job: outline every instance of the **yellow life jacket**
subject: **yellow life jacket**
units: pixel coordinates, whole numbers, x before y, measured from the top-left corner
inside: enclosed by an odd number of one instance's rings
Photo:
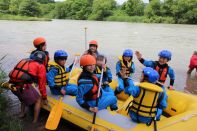
[[[131,71],[131,67],[133,63],[131,60],[129,63],[128,62],[126,66],[123,61],[122,56],[119,56],[119,58],[121,65],[121,69],[124,69],[122,70],[126,69],[126,75],[129,76],[130,76],[132,72]]]
[[[96,65],[95,74],[101,74],[101,69],[97,66]],[[109,68],[107,67],[103,70],[105,71]]]
[[[138,115],[146,117],[150,117],[152,118],[156,116],[157,106],[161,99],[160,97],[159,99],[160,93],[164,92],[162,91],[164,90],[160,87],[154,84],[146,82],[143,82],[139,84],[140,89],[140,93],[137,98],[134,98],[132,106],[129,107],[129,109],[136,113]]]
[[[50,72],[50,68],[53,67],[57,68],[58,70],[58,75],[55,76],[55,85],[58,86],[63,86],[67,85],[67,84],[69,73],[66,72],[65,69],[55,62],[54,61],[50,61],[49,64],[49,70]]]

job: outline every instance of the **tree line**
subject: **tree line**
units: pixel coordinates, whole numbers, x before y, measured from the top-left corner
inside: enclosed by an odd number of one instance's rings
[[[124,18],[140,16],[146,19],[143,19],[144,22],[171,23],[197,24],[197,0],[162,0],[164,1],[156,0],[151,0],[149,4],[145,4],[142,0],[129,0],[122,4],[123,5],[118,5],[115,0],[66,0],[63,2],[54,2],[54,0],[0,0],[0,13],[3,13],[15,15],[43,17],[47,17],[59,19],[65,19],[88,20],[97,20],[101,21],[106,20],[110,17],[118,18],[119,17]]]

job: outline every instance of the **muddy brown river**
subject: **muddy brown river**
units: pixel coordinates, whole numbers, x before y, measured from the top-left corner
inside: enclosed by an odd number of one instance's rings
[[[184,91],[188,93],[197,94],[197,77],[194,72],[189,76],[186,74],[190,58],[194,50],[197,50],[197,25],[151,24],[143,24],[120,22],[105,22],[87,21],[65,20],[54,20],[50,22],[16,21],[0,21],[0,57],[7,55],[3,62],[2,68],[8,73],[20,59],[30,56],[28,52],[33,48],[32,42],[35,37],[42,36],[46,38],[47,42],[47,49],[50,53],[50,57],[53,58],[53,54],[55,50],[62,49],[67,51],[69,55],[68,61],[68,65],[73,61],[75,53],[82,53],[85,49],[85,41],[84,28],[87,27],[87,40],[96,39],[99,43],[98,51],[108,56],[108,65],[113,72],[114,78],[115,80],[115,65],[120,55],[122,54],[123,50],[128,48],[134,51],[138,50],[142,53],[143,57],[147,59],[158,60],[158,52],[163,49],[167,49],[171,51],[173,55],[172,60],[168,63],[174,70],[176,75],[175,86],[176,90]],[[40,124],[36,125],[37,126],[30,124],[32,119],[28,117],[23,120],[26,129],[31,130],[42,130],[48,114],[46,111],[41,111],[41,117]],[[9,97],[10,101],[10,106],[14,115],[17,115],[19,109],[19,103],[15,96],[10,93],[5,93],[11,97]],[[133,77],[134,81],[138,81],[140,76],[141,70],[143,67],[138,60],[134,56],[134,61],[136,65],[136,72]],[[59,130],[77,130],[78,128],[62,120],[58,129]],[[169,80],[165,83],[169,84]]]

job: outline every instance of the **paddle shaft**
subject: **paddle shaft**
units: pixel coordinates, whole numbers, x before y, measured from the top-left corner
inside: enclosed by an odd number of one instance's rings
[[[75,56],[75,59],[71,70],[69,75],[68,82],[69,83],[71,75],[72,75],[72,73],[77,61],[77,57],[79,56]]]
[[[87,27],[84,28],[85,38],[85,50],[87,50]]]
[[[154,131],[157,131],[157,125],[156,116],[154,119]]]
[[[100,94],[100,93],[102,82],[104,69],[102,67],[101,75],[100,79],[98,92],[96,102],[96,107],[98,107],[98,102]],[[97,113],[94,113],[93,120],[92,124],[95,124],[96,116]]]

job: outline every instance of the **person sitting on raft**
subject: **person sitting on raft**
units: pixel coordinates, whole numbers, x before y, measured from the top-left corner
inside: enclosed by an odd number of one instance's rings
[[[92,112],[98,112],[98,110],[106,109],[109,105],[111,109],[112,110],[117,110],[117,99],[112,93],[106,92],[101,88],[100,93],[98,91],[99,91],[99,81],[95,74],[94,73],[96,62],[96,58],[90,55],[83,55],[80,60],[80,65],[82,68],[82,72],[79,77],[78,80],[78,93],[76,97],[76,100],[77,102],[81,107],[86,109]],[[97,97],[98,93],[100,94],[100,95],[98,99],[98,107],[96,104]]]
[[[68,55],[65,51],[61,50],[57,50],[54,54],[54,61],[50,62],[49,63],[49,72],[47,74],[47,81],[50,88],[52,94],[57,95],[61,95],[59,94],[66,95],[76,95],[77,93],[77,85],[73,84],[67,83],[69,78],[68,79],[69,73],[74,65],[72,63],[69,67],[65,68],[65,66]]]
[[[46,84],[46,70],[44,65],[45,59],[46,57],[44,53],[40,51],[36,51],[32,56],[32,59],[24,59],[19,62],[9,74],[9,79],[10,77],[9,83],[14,85],[16,88],[16,90],[12,90],[13,94],[15,94],[21,102],[21,113],[19,117],[25,117],[25,106],[29,106],[35,104],[34,109],[34,117],[33,121],[34,123],[37,122],[40,110],[41,102],[41,101],[45,104],[47,105],[48,101],[47,103]],[[34,83],[38,84],[39,88],[39,93],[37,91],[34,86],[35,86]],[[42,95],[40,96],[39,94],[40,94]]]
[[[48,63],[50,58],[49,57],[49,53],[50,52],[46,51],[46,42],[45,38],[41,37],[37,37],[39,38],[35,38],[33,42],[33,44],[36,49],[35,50],[31,52],[30,57],[31,60],[33,54],[37,51],[41,51],[45,53],[46,57],[44,64],[46,68],[47,71]]]
[[[141,77],[141,82],[138,87],[134,85],[129,88],[130,95],[131,95],[134,97],[132,105],[128,105],[127,109],[131,118],[134,122],[151,124],[149,123],[151,123],[153,119],[156,120],[160,120],[160,116],[162,115],[162,111],[167,107],[167,95],[165,91],[163,89],[164,87],[159,86],[156,83],[159,78],[159,75],[157,71],[149,67],[145,67],[143,70]]]
[[[132,81],[131,76],[135,71],[135,65],[133,61],[132,63],[133,55],[133,51],[129,49],[125,49],[127,50],[124,50],[122,57],[116,64],[116,74],[118,77],[118,86],[115,91],[115,95],[119,94],[120,93],[124,90],[125,93],[128,94],[129,94],[128,89],[132,84]]]
[[[88,54],[94,56],[96,59],[97,55],[99,55],[99,54],[97,50],[98,46],[98,42],[95,40],[91,40],[89,43],[89,49],[83,53],[85,54],[83,55],[87,55]]]
[[[197,51],[194,51],[194,52],[190,60],[190,63],[189,68],[187,72],[188,74],[192,74],[190,73],[194,70],[192,69],[196,69],[196,73],[197,71]]]
[[[101,75],[101,71],[103,67],[104,69],[103,78],[102,82],[103,80],[102,86],[103,90],[107,92],[111,92],[114,93],[114,92],[110,87],[109,85],[112,81],[112,74],[110,68],[106,66],[107,60],[107,58],[103,55],[98,55],[96,59],[96,68],[94,72],[94,75],[95,73],[100,80]]]
[[[136,55],[138,59],[144,66],[153,68],[154,69],[158,72],[160,76],[159,81],[160,82],[164,84],[166,80],[168,75],[169,75],[170,79],[170,86],[169,84],[168,89],[174,89],[173,85],[174,85],[175,78],[175,74],[173,69],[168,65],[168,63],[171,59],[172,54],[171,53],[171,52],[167,50],[163,50],[159,52],[158,57],[159,55],[159,59],[158,61],[154,61],[150,60],[151,61],[145,60],[146,59],[142,58],[142,54],[138,51],[136,51]]]

